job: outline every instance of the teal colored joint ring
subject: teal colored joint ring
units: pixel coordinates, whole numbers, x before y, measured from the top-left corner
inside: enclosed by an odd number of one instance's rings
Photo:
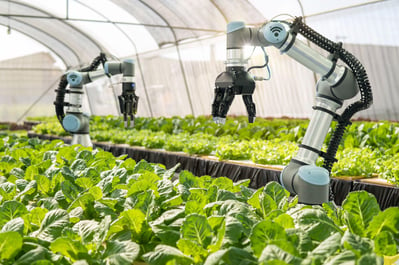
[[[236,31],[240,29],[245,28],[245,23],[240,21],[234,21],[229,23],[228,22],[227,29],[227,33],[232,33],[230,32]]]
[[[328,170],[324,168],[311,165],[307,165],[300,167],[298,171],[298,176],[304,181],[310,184],[319,186],[323,186],[328,185],[330,181],[329,174]]]

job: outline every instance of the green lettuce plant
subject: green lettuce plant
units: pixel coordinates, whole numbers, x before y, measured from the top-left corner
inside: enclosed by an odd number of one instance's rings
[[[151,264],[344,264],[382,264],[382,255],[397,255],[399,247],[399,209],[394,207],[381,211],[374,196],[364,191],[350,193],[340,208],[329,202],[320,206],[299,205],[296,197],[291,198],[288,192],[275,181],[257,190],[249,189],[250,180],[244,180],[234,183],[227,177],[214,178],[207,176],[198,177],[187,171],[179,171],[179,165],[169,169],[159,164],[152,164],[145,161],[137,162],[125,156],[115,157],[110,152],[78,146],[66,146],[60,141],[46,141],[8,136],[0,138],[0,264],[131,264],[138,260]]]
[[[194,118],[194,116],[165,118],[148,118],[138,117],[135,121],[135,130],[124,130],[121,119],[113,116],[94,116],[91,120],[91,137],[96,141],[117,143],[125,143],[135,146],[142,146],[149,148],[164,149],[168,151],[181,151],[193,155],[213,155],[222,160],[250,160],[256,163],[270,165],[286,165],[296,153],[298,144],[303,138],[308,124],[307,120],[283,119],[275,119],[271,120],[258,118],[255,123],[249,124],[244,117],[228,118],[225,125],[217,125],[208,117],[201,116]],[[399,184],[395,166],[395,155],[399,152],[398,123],[381,121],[379,122],[354,122],[346,131],[337,153],[338,162],[333,165],[332,176],[352,176],[371,177],[377,175],[395,184]],[[46,123],[39,124],[34,129],[37,133],[63,136],[67,135],[58,122],[50,118]],[[325,144],[329,142],[331,134],[328,134]]]

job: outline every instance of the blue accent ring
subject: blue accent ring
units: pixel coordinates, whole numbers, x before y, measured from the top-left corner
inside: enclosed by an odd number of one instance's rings
[[[62,122],[65,129],[66,130],[70,132],[76,132],[80,129],[81,123],[79,119],[79,118],[74,115],[73,115],[70,114],[65,116]]]
[[[328,170],[324,168],[315,166],[313,165],[306,165],[301,167],[300,167],[298,171],[298,176],[303,180],[308,183],[319,186],[323,186],[328,185],[330,181],[329,174]]]
[[[72,71],[67,74],[67,80],[71,87],[72,86],[76,86],[81,84],[83,78],[81,73],[76,71]]]
[[[245,23],[241,21],[234,21],[229,23],[228,22],[227,29],[227,33],[232,33],[230,32],[236,31],[240,29],[245,28]]]
[[[104,66],[104,70],[105,74],[109,74],[109,68],[108,64],[109,66],[108,62],[105,62]]]

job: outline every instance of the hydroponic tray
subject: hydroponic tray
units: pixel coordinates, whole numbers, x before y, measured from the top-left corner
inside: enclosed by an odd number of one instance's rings
[[[208,175],[215,177],[224,176],[229,178],[236,182],[243,179],[251,179],[250,187],[256,189],[265,185],[271,181],[279,181],[279,177],[282,167],[261,165],[251,162],[245,163],[241,161],[220,161],[214,157],[196,155],[192,156],[182,152],[173,152],[156,149],[147,149],[143,147],[130,146],[126,144],[114,144],[107,142],[93,142],[94,146],[110,152],[116,156],[125,154],[129,157],[137,161],[144,159],[145,160],[152,163],[160,163],[169,168],[174,166],[180,162],[180,170],[188,170],[197,176]],[[376,198],[382,210],[383,209],[394,206],[399,206],[399,188],[382,182],[373,182],[368,179],[344,178],[331,178],[331,185],[335,203],[340,206],[350,191],[365,190],[373,194]],[[71,137],[62,137],[50,135],[45,135],[29,132],[28,137],[35,137],[49,140],[60,139],[67,143],[71,141]]]

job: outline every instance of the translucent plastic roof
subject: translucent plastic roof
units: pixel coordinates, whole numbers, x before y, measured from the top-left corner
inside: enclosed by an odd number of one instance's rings
[[[227,5],[228,1],[191,1],[149,0],[145,1],[137,0],[132,1],[116,0],[87,0],[83,1],[75,0],[21,0],[9,1],[1,0],[0,5],[0,24],[22,33],[41,43],[60,57],[68,68],[78,66],[88,62],[102,51],[120,57],[156,49],[165,45],[188,39],[194,39],[206,35],[210,35],[224,31],[227,21],[236,18],[245,19],[251,23],[261,23],[265,18],[248,1],[238,0],[231,4]],[[240,11],[244,15],[237,17],[233,14],[232,9]],[[224,7],[231,6],[226,12],[221,11]]]
[[[330,0],[326,1],[312,0],[286,0],[281,2],[268,0],[137,0],[0,0],[0,24],[13,30],[24,34],[42,44],[61,58],[67,68],[74,67],[87,63],[101,51],[119,57],[123,57],[155,49],[182,41],[223,33],[229,21],[242,20],[249,24],[260,24],[278,14],[287,13],[294,15],[310,15],[375,1],[355,0]]]

